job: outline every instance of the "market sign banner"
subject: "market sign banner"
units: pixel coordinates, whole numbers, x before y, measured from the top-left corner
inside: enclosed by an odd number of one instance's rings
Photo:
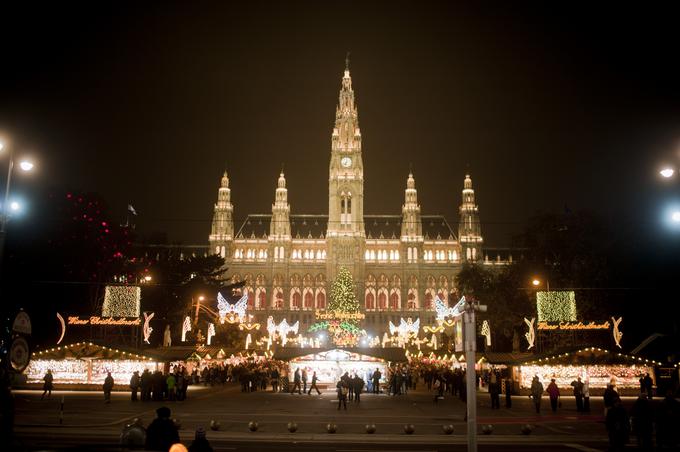
[[[81,318],[78,316],[68,316],[68,325],[90,325],[113,326],[141,326],[141,318],[131,318],[121,317],[123,318],[108,317],[92,316],[88,318]]]
[[[358,312],[351,312],[329,311],[316,311],[316,320],[361,320],[365,319],[365,314]]]
[[[538,322],[537,329],[542,330],[606,330],[610,329],[611,325],[609,321],[604,321],[600,323],[591,321],[586,323],[580,322],[561,322],[557,323],[543,322]]]

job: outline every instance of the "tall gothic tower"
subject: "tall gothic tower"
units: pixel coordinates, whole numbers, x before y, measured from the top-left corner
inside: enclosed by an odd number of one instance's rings
[[[231,256],[234,232],[233,213],[233,206],[230,199],[229,179],[226,170],[221,180],[221,185],[218,191],[218,198],[217,202],[214,206],[214,214],[212,224],[211,233],[209,237],[210,251],[223,257]]]
[[[275,194],[275,201],[272,205],[272,216],[270,226],[270,234],[268,238],[271,246],[269,251],[273,257],[274,262],[282,262],[288,254],[291,242],[290,207],[287,198],[287,193],[286,182],[283,171],[281,172],[278,181],[277,188]]]
[[[341,265],[350,269],[356,280],[363,274],[363,256],[365,245],[365,235],[363,209],[363,167],[361,145],[361,135],[358,123],[358,116],[349,68],[347,63],[343,76],[333,131],[329,172],[329,216],[327,234],[328,253],[327,264],[327,278],[332,281]]]
[[[462,259],[473,262],[482,259],[481,247],[483,242],[479,217],[478,207],[475,203],[475,195],[470,176],[466,174],[464,182],[464,187],[462,193],[462,203],[460,207],[459,240],[461,247]]]

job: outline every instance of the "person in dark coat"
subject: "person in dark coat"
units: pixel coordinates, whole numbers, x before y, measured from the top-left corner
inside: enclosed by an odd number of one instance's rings
[[[294,374],[294,385],[291,394],[295,392],[295,391],[297,387],[298,394],[301,394],[301,377],[300,370],[301,369],[297,368]]]
[[[203,427],[199,427],[196,431],[194,440],[187,450],[190,452],[213,452],[213,449],[210,444],[206,437],[206,432]]]
[[[651,401],[653,397],[653,381],[648,372],[643,379],[644,388],[647,394],[648,399]]]
[[[610,451],[615,452],[624,451],[625,445],[628,442],[630,425],[628,415],[621,402],[620,397],[617,395],[614,399],[612,407],[608,410],[605,422],[609,437]]]
[[[680,424],[680,403],[673,396],[672,390],[668,390],[665,398],[658,404],[656,415],[656,426],[657,446],[661,449],[676,450],[680,442],[680,436],[678,427]]]
[[[583,412],[584,410],[583,398],[584,386],[582,381],[580,375],[576,380],[571,382],[571,386],[573,387],[573,393],[575,400],[577,412]]]
[[[505,382],[505,404],[506,408],[511,408],[512,406],[512,399],[513,387],[514,383],[513,382],[512,377],[508,377]]]
[[[316,384],[318,380],[317,374],[315,370],[312,375],[311,384],[308,391],[308,395],[311,395],[312,390],[314,389],[316,390],[318,395],[322,395]]]
[[[372,375],[372,379],[373,393],[377,395],[380,391],[380,380],[382,376],[382,375],[378,368],[377,367],[375,371]]]
[[[634,403],[631,410],[631,414],[633,433],[636,435],[638,447],[644,450],[652,450],[653,418],[653,410],[650,402],[647,398],[646,394],[642,392]]]
[[[278,369],[274,368],[271,373],[271,380],[272,390],[274,393],[278,392],[279,380],[280,375],[279,374]]]
[[[168,451],[173,444],[180,442],[178,431],[176,426],[170,418],[171,410],[166,407],[161,407],[156,410],[157,418],[152,421],[147,430],[145,449],[157,451]]]
[[[140,385],[140,379],[139,372],[135,371],[132,376],[130,380],[131,397],[131,401],[136,401],[138,400],[137,395],[137,391]]]
[[[51,392],[53,388],[53,377],[52,373],[50,369],[48,369],[46,375],[43,377],[44,383],[43,387],[44,391],[41,397],[42,401],[47,393],[48,399],[51,398]]]
[[[114,386],[114,380],[110,372],[108,372],[106,377],[104,381],[103,388],[105,403],[110,403],[111,393],[112,390]]]
[[[151,375],[147,368],[142,373],[140,378],[141,394],[141,401],[149,401],[150,399]]]
[[[358,375],[355,375],[352,381],[353,390],[354,394],[354,398],[355,402],[359,403],[360,401],[360,396],[363,389],[365,383],[363,379]]]

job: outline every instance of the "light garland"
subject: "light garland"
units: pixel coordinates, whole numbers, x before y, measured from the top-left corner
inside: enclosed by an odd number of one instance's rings
[[[186,316],[183,323],[181,340],[182,342],[186,342],[186,333],[190,331],[191,331],[191,320],[189,316]]]
[[[538,322],[563,322],[576,321],[577,316],[575,295],[575,291],[540,291],[536,293],[536,302],[538,317]]]
[[[102,317],[139,317],[140,313],[141,289],[139,286],[106,286],[105,291],[104,302],[102,308]]]
[[[246,290],[240,300],[233,304],[229,303],[218,291],[217,299],[220,322],[223,323],[226,321],[230,323],[240,322],[243,318],[244,320],[247,307],[248,296],[249,292]]]
[[[653,367],[641,365],[598,365],[524,365],[519,367],[521,375],[520,380],[520,386],[524,388],[531,388],[531,380],[537,374],[540,380],[547,382],[554,378],[558,387],[570,388],[572,381],[581,376],[583,380],[589,379],[589,389],[598,388],[605,388],[614,377],[617,387],[626,388],[639,388],[639,379],[641,374],[649,373],[653,376]]]
[[[401,317],[399,326],[395,326],[390,320],[389,324],[389,328],[390,334],[394,335],[396,334],[399,336],[407,338],[411,336],[417,336],[420,328],[420,319],[416,319],[415,323],[410,316],[406,321]]]
[[[536,335],[535,330],[535,318],[531,318],[531,321],[524,317],[524,321],[527,326],[528,326],[529,330],[526,334],[525,332],[525,337],[528,343],[528,347],[527,350],[531,349],[535,344],[535,339]]]
[[[214,335],[215,337],[215,327],[213,323],[209,323],[208,329],[207,332],[207,345],[211,345],[211,340]]]
[[[490,325],[488,321],[489,320],[484,320],[482,324],[481,333],[485,338],[486,340],[486,346],[491,346],[491,332]]]
[[[622,348],[620,342],[622,338],[623,334],[620,330],[619,326],[622,320],[622,316],[617,319],[613,317],[611,317],[613,324],[613,330],[612,332],[615,343],[617,347]]]
[[[62,341],[65,335],[66,329],[66,327],[64,319],[60,314],[58,311],[56,315],[60,323],[61,329],[61,333],[57,343],[58,346]]]
[[[150,325],[151,318],[152,319],[155,315],[155,313],[147,314],[149,313],[144,312],[144,316],[145,320],[144,319],[143,334],[143,340],[148,344],[150,344],[149,340],[151,335],[153,331],[153,329]]]

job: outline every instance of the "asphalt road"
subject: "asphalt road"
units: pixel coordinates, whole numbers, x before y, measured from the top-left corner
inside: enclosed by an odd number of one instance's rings
[[[208,430],[208,438],[216,450],[297,450],[326,450],[339,452],[384,451],[428,451],[465,450],[466,437],[465,404],[451,396],[434,404],[431,394],[420,390],[398,397],[364,394],[361,403],[348,403],[348,410],[338,410],[334,392],[328,391],[319,396],[276,394],[270,392],[240,393],[238,386],[193,387],[186,402],[131,402],[127,393],[113,393],[112,404],[104,404],[102,394],[95,392],[53,392],[51,400],[41,401],[39,391],[16,391],[16,448],[28,450],[76,448],[80,450],[112,450],[118,442],[122,426],[137,417],[147,426],[155,416],[155,409],[163,405],[170,407],[181,424],[180,434],[183,442],[188,445],[193,438],[195,429],[201,426]],[[601,414],[602,406],[599,400],[591,400],[592,413],[588,415],[577,414],[572,398],[564,398],[562,409],[556,414],[544,412],[536,416],[527,397],[514,397],[512,409],[491,410],[487,394],[479,393],[479,424],[493,424],[493,434],[478,436],[481,450],[606,450],[607,440]],[[246,426],[251,419],[259,423],[258,432],[250,432]],[[453,435],[445,435],[441,429],[443,424],[453,424]],[[326,426],[329,422],[337,424],[337,434],[326,433]],[[416,430],[411,436],[404,433],[404,424],[413,424]],[[524,424],[533,425],[531,435],[523,435],[520,430]],[[376,424],[376,433],[371,435],[365,432],[365,424]],[[294,433],[287,432],[287,422],[295,422],[299,429]],[[211,420],[219,421],[219,431],[209,430]],[[63,415],[60,411],[62,396],[64,400]],[[547,398],[542,407],[548,409]]]

